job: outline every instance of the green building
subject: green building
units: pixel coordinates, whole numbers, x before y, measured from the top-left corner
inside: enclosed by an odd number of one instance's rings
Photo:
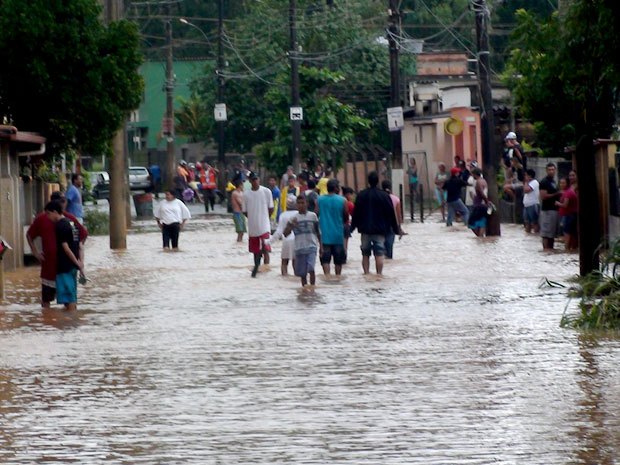
[[[132,113],[128,128],[129,155],[132,165],[147,166],[153,163],[158,163],[162,166],[166,151],[166,138],[162,136],[162,120],[165,116],[166,110],[166,94],[165,90],[166,68],[166,61],[151,61],[143,64],[140,68],[140,72],[145,82],[142,101],[138,110]],[[173,72],[175,77],[174,92],[174,108],[178,109],[181,105],[179,97],[187,99],[191,94],[189,86],[193,79],[201,76],[206,62],[202,60],[173,61]],[[182,154],[182,146],[187,142],[187,138],[175,136],[175,153],[180,160]]]

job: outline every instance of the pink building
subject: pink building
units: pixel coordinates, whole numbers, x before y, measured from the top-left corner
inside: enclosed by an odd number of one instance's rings
[[[405,127],[402,134],[403,156],[403,167],[407,167],[411,158],[415,158],[418,166],[418,175],[422,186],[428,193],[433,187],[433,180],[438,170],[438,164],[443,161],[448,169],[454,165],[454,157],[458,155],[463,160],[481,162],[481,141],[480,116],[477,107],[478,96],[476,75],[468,70],[469,61],[465,53],[423,53],[418,56],[418,74],[412,78],[408,84],[408,106],[405,110]],[[405,177],[404,184],[408,183]]]

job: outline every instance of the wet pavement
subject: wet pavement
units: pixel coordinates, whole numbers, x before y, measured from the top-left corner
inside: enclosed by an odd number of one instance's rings
[[[543,254],[538,237],[525,235],[517,226],[503,226],[503,238],[478,240],[462,226],[451,228],[431,223],[406,225],[410,234],[395,245],[395,259],[386,265],[384,278],[362,275],[358,235],[349,243],[350,259],[342,278],[326,279],[319,274],[316,289],[301,290],[297,278],[279,276],[279,244],[269,267],[263,267],[256,280],[250,278],[251,261],[246,242],[237,245],[230,217],[218,216],[193,220],[181,236],[179,253],[164,253],[152,221],[134,224],[142,233],[129,235],[127,252],[109,251],[107,237],[91,237],[87,243],[87,269],[91,282],[80,288],[79,310],[73,314],[56,309],[42,314],[38,302],[38,268],[31,267],[7,275],[8,298],[0,309],[0,464],[40,463],[209,464],[276,463],[355,464],[620,464],[620,397],[619,338],[591,337],[558,326],[567,302],[565,289],[538,287],[544,278],[563,282],[578,271],[577,257],[563,253]]]

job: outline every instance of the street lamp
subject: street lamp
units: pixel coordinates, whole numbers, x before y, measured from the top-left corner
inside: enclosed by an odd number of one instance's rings
[[[208,37],[204,31],[201,28],[194,24],[188,21],[184,18],[180,18],[180,22],[184,24],[188,25],[198,30],[205,38],[209,46],[212,46],[210,41]]]

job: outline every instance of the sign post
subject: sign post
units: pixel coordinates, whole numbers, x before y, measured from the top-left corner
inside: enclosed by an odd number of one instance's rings
[[[168,139],[169,140],[173,138],[174,136],[174,119],[165,117],[163,118],[162,119],[162,135]]]
[[[388,108],[387,111],[388,127],[391,132],[404,130],[404,123],[403,108],[399,106],[400,107],[396,107]]]
[[[219,122],[222,121],[227,121],[227,113],[226,104],[224,103],[216,103],[214,109],[214,115],[215,121]]]
[[[303,108],[301,107],[290,107],[290,120],[293,121],[299,121],[303,120]]]

